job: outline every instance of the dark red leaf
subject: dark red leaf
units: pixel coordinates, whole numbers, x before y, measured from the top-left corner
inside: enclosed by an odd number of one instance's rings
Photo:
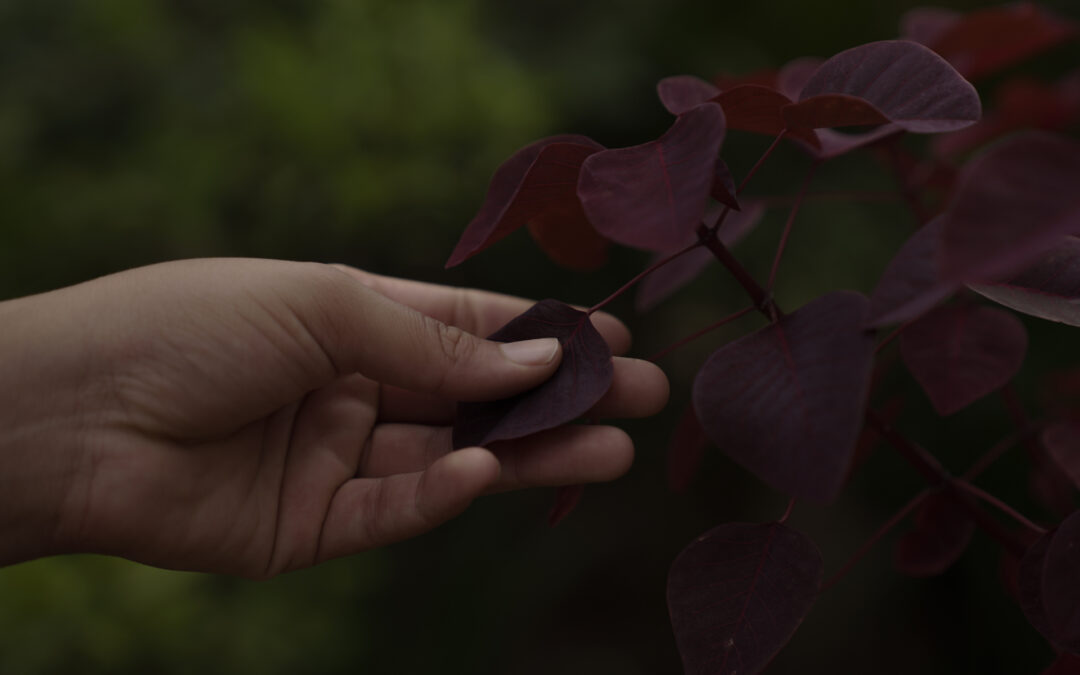
[[[974,531],[974,522],[948,498],[938,492],[927,498],[920,507],[915,516],[915,529],[908,532],[899,540],[894,551],[894,560],[899,571],[909,576],[924,577],[941,574],[957,561],[967,547]]]
[[[510,398],[488,402],[459,402],[453,433],[454,447],[483,446],[496,441],[517,438],[565,424],[584,414],[605,394],[612,382],[613,370],[610,348],[594,327],[586,314],[560,302],[548,299],[538,303],[491,335],[489,339],[501,342],[510,342],[543,337],[558,337],[563,349],[562,360],[554,375],[538,387]]]
[[[684,492],[689,486],[697,472],[704,457],[704,453],[708,445],[708,440],[691,404],[686,408],[677,425],[669,445],[667,455],[667,476],[669,489],[677,493]]]
[[[935,309],[911,324],[900,334],[900,353],[908,368],[927,394],[939,414],[950,415],[1003,386],[1019,371],[1026,353],[1027,337],[1023,324],[1010,312],[990,307],[967,305],[950,305]]]
[[[972,284],[972,289],[996,302],[1021,312],[1049,320],[1080,327],[1080,238],[1069,236],[1045,254],[1030,267],[1006,282],[991,284]]]
[[[784,65],[777,75],[775,88],[792,101],[797,101],[805,85],[825,61],[819,58],[803,57],[791,61]]]
[[[882,41],[863,45],[844,51],[829,59],[816,71],[803,88],[798,103],[784,110],[785,119],[793,126],[828,127],[856,124],[878,124],[888,121],[908,131],[924,133],[950,131],[973,124],[982,113],[976,90],[941,57],[918,43],[907,41]]]
[[[1066,653],[1059,656],[1052,665],[1043,671],[1041,675],[1080,675],[1080,657]]]
[[[734,523],[714,528],[689,545],[675,560],[669,574],[667,592],[669,610],[677,643],[687,675],[752,675],[760,672],[791,637],[813,605],[821,584],[823,565],[819,550],[806,536],[779,523],[761,524]]]
[[[657,84],[657,92],[661,102],[668,111],[675,115],[680,115],[718,95],[720,91],[717,87],[697,77],[688,75],[666,77]]]
[[[958,288],[959,284],[945,279],[940,271],[942,218],[938,217],[930,221],[912,235],[889,263],[871,296],[868,326],[875,328],[894,323],[901,323],[917,317],[950,295]]]
[[[721,90],[725,90],[748,84],[759,85],[771,88],[777,88],[778,82],[778,70],[767,68],[736,75],[722,74],[714,77],[713,84]]]
[[[684,255],[675,261],[658,269],[639,282],[635,298],[635,308],[641,312],[647,311],[696,278],[715,261],[714,254],[703,246]],[[757,225],[765,211],[764,204],[760,202],[749,202],[742,212],[729,212],[718,234],[718,238],[729,248],[737,243]],[[704,219],[707,224],[715,223],[722,206]],[[656,254],[651,261],[652,264],[683,247],[678,247],[667,253]],[[696,236],[683,245],[689,245]]]
[[[670,250],[685,241],[702,219],[713,181],[714,167],[725,132],[724,116],[719,106],[708,102],[680,115],[672,128],[658,140],[643,145],[599,152],[586,159],[582,168],[578,190],[585,212],[600,234],[620,243],[655,251]]]
[[[1042,572],[1042,600],[1050,630],[1060,644],[1074,653],[1080,653],[1080,511],[1076,511],[1063,521],[1053,533],[1048,545]]]
[[[553,528],[574,511],[580,502],[585,489],[585,485],[572,485],[558,487],[556,491],[556,496],[548,516],[548,525]]]
[[[697,375],[693,388],[694,407],[710,440],[734,460],[777,489],[802,499],[827,502],[836,496],[848,473],[862,421],[870,381],[874,343],[872,335],[863,329],[868,302],[862,295],[840,290],[824,296],[756,332],[721,347],[710,356]]]
[[[728,166],[722,159],[718,158],[714,168],[714,175],[712,187],[710,195],[713,199],[735,211],[741,211],[741,206],[736,196],[737,188],[732,175]]]
[[[1076,33],[1075,25],[1029,1],[979,10],[951,18],[943,14],[936,22],[931,14],[916,15],[916,21],[908,19],[905,24],[914,23],[914,27],[904,26],[906,35],[923,43],[942,56],[968,78],[977,79],[1014,64],[1069,39]]]
[[[1018,272],[1036,261],[1040,255],[1057,244],[1064,235],[1080,231],[1080,159],[1080,142],[1065,137],[1043,132],[1026,132],[997,144],[968,163],[961,171],[954,197],[944,216],[942,236],[943,271],[958,281],[992,281]]]
[[[586,157],[602,149],[602,146],[583,136],[565,135],[543,139],[521,149],[499,167],[491,180],[485,200],[478,214],[467,227],[445,266],[452,267],[481,251],[551,208],[577,203],[576,189],[580,168]]]
[[[900,34],[905,39],[915,41],[928,46],[961,18],[962,14],[953,10],[934,7],[924,7],[910,10],[902,16],[900,23],[901,27]]]
[[[541,249],[556,263],[565,267],[582,270],[596,269],[607,261],[609,241],[598,234],[588,221],[579,201],[575,199],[562,202],[549,208],[528,222],[528,230]]]
[[[783,109],[792,103],[791,99],[773,88],[760,85],[746,84],[725,90],[713,100],[719,103],[723,109],[729,128],[772,136],[776,136],[787,127],[783,114]],[[820,150],[821,144],[817,135],[811,129],[793,129],[788,132],[787,137],[800,141],[813,150]]]
[[[1080,422],[1073,420],[1058,423],[1048,428],[1043,432],[1042,441],[1051,459],[1072,482],[1076,488],[1080,490]]]

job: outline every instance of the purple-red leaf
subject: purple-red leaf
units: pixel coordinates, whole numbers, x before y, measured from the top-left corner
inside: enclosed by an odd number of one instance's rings
[[[787,128],[783,112],[784,108],[792,104],[792,100],[772,87],[755,84],[744,84],[725,90],[718,96],[713,99],[720,104],[724,111],[729,128],[775,136]],[[788,130],[787,137],[801,141],[814,151],[820,150],[821,144],[817,134],[811,129],[796,128]]]
[[[565,201],[550,207],[529,221],[528,230],[541,249],[556,263],[565,267],[582,270],[596,269],[606,263],[609,245],[609,241],[598,234],[586,218],[579,201],[575,199]]]
[[[959,559],[970,541],[974,530],[974,522],[945,495],[938,493],[928,496],[915,515],[915,528],[904,535],[898,542],[894,552],[894,560],[899,571],[910,576],[925,577],[941,574]]]
[[[708,440],[691,404],[686,408],[677,425],[668,447],[667,460],[667,476],[669,489],[677,493],[685,491],[689,486],[697,472],[704,457],[704,453],[708,445]]]
[[[725,132],[724,116],[719,106],[707,102],[679,116],[672,128],[656,141],[637,146],[598,152],[585,160],[578,185],[578,193],[588,217],[600,234],[620,243],[655,251],[669,250],[686,240],[702,219],[713,181],[714,167]]]
[[[805,85],[798,103],[785,109],[784,116],[790,126],[815,127],[892,123],[908,131],[926,133],[950,131],[970,125],[980,118],[981,108],[975,88],[941,57],[918,43],[894,40],[869,43],[839,53],[822,64]]]
[[[863,330],[868,302],[861,294],[840,291],[825,295],[771,325],[724,346],[713,353],[700,370],[693,385],[693,404],[710,440],[733,459],[772,486],[796,497],[820,502],[833,499],[844,483],[852,460],[868,394],[874,346],[873,335]]]
[[[666,77],[657,84],[657,92],[661,102],[668,111],[678,116],[711,99],[720,93],[714,85],[694,76],[686,75]]]
[[[714,255],[707,247],[701,246],[667,265],[661,267],[639,282],[635,298],[635,308],[641,312],[647,311],[693,280],[716,261]],[[718,238],[726,247],[731,248],[755,227],[765,212],[764,204],[760,202],[749,202],[742,212],[729,212],[718,233]],[[704,219],[707,224],[715,223],[723,207]],[[667,253],[656,254],[650,263],[655,263],[667,255],[678,250],[677,248]],[[692,242],[696,236],[687,241],[684,246]]]
[[[912,235],[889,263],[871,296],[868,326],[875,328],[894,323],[902,323],[918,316],[949,296],[958,288],[959,284],[945,279],[940,270],[942,218],[938,217],[930,221]]]
[[[1041,673],[1041,675],[1080,675],[1080,657],[1066,653],[1059,656],[1054,663]]]
[[[1042,132],[1026,132],[997,144],[968,163],[961,171],[954,197],[943,217],[942,258],[945,273],[960,282],[993,281],[1021,271],[1058,243],[1064,235],[1080,232],[1080,142],[1066,137]]]
[[[927,394],[939,415],[950,415],[1003,386],[1019,371],[1026,353],[1027,335],[1022,323],[1009,312],[991,307],[964,305],[951,305],[935,309],[904,329],[900,336],[900,353],[909,370]]]
[[[488,402],[465,402],[458,405],[453,434],[454,447],[483,446],[495,441],[517,438],[565,424],[584,414],[605,394],[612,382],[613,372],[610,348],[593,326],[587,314],[555,300],[548,299],[538,303],[491,335],[489,339],[501,342],[511,342],[542,337],[558,337],[563,349],[562,360],[554,375],[536,388],[510,398]]]
[[[584,493],[585,485],[570,485],[557,487],[556,496],[548,515],[548,523],[549,527],[555,527],[576,509]]]
[[[1046,429],[1043,433],[1042,438],[1043,444],[1052,460],[1070,480],[1076,488],[1080,490],[1080,422],[1071,420],[1064,422],[1060,422]]]
[[[1068,236],[1020,274],[1002,283],[970,285],[973,290],[998,303],[1030,315],[1075,326],[1080,326],[1080,238]]]
[[[689,545],[675,560],[669,574],[667,592],[669,610],[677,643],[687,675],[752,675],[761,671],[791,637],[813,605],[821,584],[823,565],[819,550],[806,536],[779,523],[759,524],[734,523],[714,528]]]
[[[575,191],[581,166],[586,157],[604,148],[600,145],[584,136],[562,135],[539,140],[521,149],[499,167],[491,180],[485,200],[478,214],[467,227],[445,266],[453,267],[488,247],[549,209],[576,203],[577,199]]]
[[[1048,545],[1042,571],[1042,600],[1050,630],[1060,644],[1074,653],[1080,653],[1080,511],[1076,511],[1063,521],[1053,533]]]
[[[1021,61],[1069,38],[1076,33],[1075,25],[1030,2],[1012,4],[979,10],[962,15],[941,10],[914,10],[905,17],[902,24],[905,37],[922,42],[946,59],[966,77],[976,79]]]

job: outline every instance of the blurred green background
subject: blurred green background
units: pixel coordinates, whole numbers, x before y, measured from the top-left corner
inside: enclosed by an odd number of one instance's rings
[[[588,273],[559,270],[521,232],[450,272],[442,264],[481,201],[492,170],[518,147],[553,133],[583,133],[610,147],[650,141],[671,122],[653,95],[656,79],[673,74],[743,73],[805,55],[825,56],[862,42],[894,37],[907,0],[731,3],[695,1],[339,0],[0,0],[0,299],[38,292],[149,262],[197,256],[257,256],[342,262],[384,273],[592,305],[642,267],[645,255],[619,250],[605,269]],[[750,317],[724,334],[712,335],[663,362],[673,380],[673,403],[655,420],[625,424],[637,441],[639,459],[626,479],[588,489],[579,510],[556,529],[545,527],[550,491],[483,498],[458,520],[421,539],[264,582],[165,571],[89,555],[47,559],[0,570],[0,673],[291,672],[444,673],[681,673],[663,597],[667,565],[693,537],[720,522],[776,518],[787,502],[714,452],[690,492],[677,496],[666,488],[663,451],[695,370],[710,349],[758,324]],[[1053,655],[1000,588],[994,544],[978,536],[957,568],[929,582],[905,579],[891,571],[889,538],[819,603],[769,673],[1036,673]],[[836,286],[868,291],[912,223],[898,204],[820,202],[806,205],[777,286],[782,305],[793,307]],[[792,522],[819,541],[830,574],[919,484],[912,472],[888,453],[876,454],[837,505],[799,507]],[[737,288],[715,270],[643,319],[622,299],[613,308],[636,329],[636,355],[646,355],[744,304]],[[901,377],[909,402],[904,418],[957,470],[1009,429],[996,398],[933,427],[925,398]],[[889,174],[873,160],[857,155],[824,168],[817,189],[892,190]],[[1020,383],[1027,394],[1050,365],[1069,359],[1074,332],[1028,321],[1032,334],[1031,372]],[[790,194],[808,163],[794,148],[783,148],[753,185],[758,194]],[[751,269],[765,274],[785,214],[774,210],[739,251]],[[736,175],[744,173],[769,140],[732,132],[724,152]],[[987,485],[1039,517],[1007,464],[986,476]],[[1036,65],[1059,74],[1077,51],[1057,50]],[[1076,18],[1075,0],[1046,4]],[[953,2],[958,10],[983,3]]]

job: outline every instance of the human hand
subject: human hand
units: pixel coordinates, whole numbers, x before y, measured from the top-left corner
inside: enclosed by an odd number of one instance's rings
[[[562,355],[555,341],[528,341],[509,348],[473,336],[489,334],[532,304],[517,298],[380,277],[349,268],[262,260],[191,260],[136,269],[42,295],[0,303],[0,459],[0,564],[61,552],[101,552],[164,567],[267,577],[420,534],[458,514],[480,494],[533,486],[574,484],[613,479],[628,469],[634,452],[629,437],[615,427],[571,425],[512,441],[451,452],[450,426],[457,401],[501,398],[535,386],[553,373]],[[657,412],[667,399],[667,381],[651,363],[616,357],[614,384],[590,414],[595,417],[635,417]],[[629,331],[611,316],[596,314],[594,323],[617,355],[629,348]]]

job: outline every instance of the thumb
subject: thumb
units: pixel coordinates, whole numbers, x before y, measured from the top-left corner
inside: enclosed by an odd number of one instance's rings
[[[550,377],[558,367],[563,352],[556,338],[544,338],[508,343],[495,342],[475,336],[457,327],[446,324],[390,299],[340,271],[328,268],[330,278],[316,285],[317,301],[289,303],[341,375],[357,372],[377,381],[415,391],[438,394],[459,400],[488,400],[506,397],[534,387]]]

